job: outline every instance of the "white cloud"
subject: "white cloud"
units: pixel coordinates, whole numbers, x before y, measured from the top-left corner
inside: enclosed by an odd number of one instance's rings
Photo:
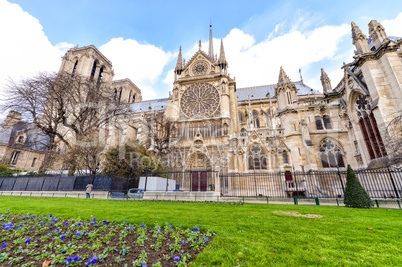
[[[4,0],[0,0],[0,35],[2,38],[2,42],[0,42],[0,56],[1,60],[0,69],[0,91],[4,93],[8,78],[16,80],[32,76],[41,71],[58,71],[61,61],[61,57],[68,47],[73,46],[67,43],[64,43],[53,46],[47,38],[39,21],[28,13],[23,11],[19,5],[10,3]]]
[[[153,87],[161,77],[164,68],[169,62],[173,58],[173,54],[153,45],[147,44],[139,44],[136,40],[119,38],[113,38],[107,43],[103,45],[98,49],[112,62],[115,73],[114,79],[130,78],[141,90],[142,92],[143,99],[149,99],[156,98],[157,94]]]
[[[299,80],[299,68],[308,69],[312,63],[330,59],[334,57],[337,50],[337,45],[340,40],[350,32],[349,27],[345,24],[340,26],[324,26],[307,33],[296,30],[290,32],[283,35],[256,43],[254,37],[245,33],[238,29],[233,29],[224,39],[224,43],[226,55],[230,68],[229,70],[232,75],[236,77],[238,87],[250,86],[273,83],[277,82],[280,66],[283,66],[286,72],[293,81]]]
[[[395,19],[391,20],[386,20],[381,23],[385,29],[386,34],[389,36],[393,36],[402,37],[402,12],[400,13],[399,13]]]

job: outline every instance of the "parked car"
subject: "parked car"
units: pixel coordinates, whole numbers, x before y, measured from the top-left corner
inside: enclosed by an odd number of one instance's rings
[[[129,189],[127,194],[127,198],[143,198],[144,191],[143,189],[133,188],[131,189]]]

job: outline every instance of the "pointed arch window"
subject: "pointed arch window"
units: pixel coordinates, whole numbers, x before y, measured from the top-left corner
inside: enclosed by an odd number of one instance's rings
[[[17,164],[20,153],[20,151],[14,151],[11,157],[10,162],[11,165],[15,165]]]
[[[316,129],[319,130],[323,130],[324,128],[323,129],[323,124],[320,116],[315,116]]]
[[[72,73],[72,77],[74,75],[77,68],[78,62],[78,60],[76,60],[76,61],[73,68]]]
[[[123,88],[120,88],[120,90],[118,100],[119,104],[121,101],[121,100]]]
[[[223,126],[223,135],[228,135],[228,131],[229,129],[228,124],[224,123]]]
[[[387,155],[383,141],[380,133],[378,127],[375,117],[371,110],[371,106],[365,96],[361,95],[356,99],[356,107],[357,115],[359,119],[359,123],[362,134],[365,141],[368,152],[371,160],[374,159],[383,157]]]
[[[101,82],[103,77],[103,75],[104,67],[102,66],[99,72],[98,78],[98,82]]]
[[[343,153],[341,147],[337,141],[326,138],[326,139],[322,140],[320,144],[319,150],[321,162],[323,168],[332,168],[345,167],[345,164],[343,158]]]
[[[248,153],[248,165],[249,170],[266,170],[267,168],[267,160],[266,155],[263,150],[259,145],[255,144],[251,146]]]
[[[116,101],[117,93],[117,89],[115,89],[112,99],[112,102],[115,102]]]
[[[243,137],[247,136],[247,132],[245,128],[242,128],[240,132],[240,136],[244,136]]]
[[[253,124],[255,128],[260,128],[260,124],[258,112],[257,111],[253,111],[252,113],[253,119]]]
[[[136,98],[135,93],[132,98],[132,103],[135,103],[135,96]]]
[[[96,59],[93,64],[92,71],[91,69],[90,79],[92,80],[94,78],[97,65]]]
[[[283,154],[283,162],[284,164],[288,164],[289,162],[288,155],[286,151],[284,149]]]
[[[238,118],[240,123],[243,122],[243,115],[241,111],[238,111]]]
[[[327,129],[332,129],[332,127],[329,115],[324,115],[323,117],[324,127]]]

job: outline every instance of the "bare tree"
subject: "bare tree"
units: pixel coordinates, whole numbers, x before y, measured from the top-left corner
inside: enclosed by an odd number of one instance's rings
[[[155,111],[145,116],[143,122],[143,128],[147,136],[146,142],[146,146],[149,150],[154,152],[156,156],[162,157],[168,154],[172,151],[173,147],[171,145],[172,138],[174,138],[177,132],[177,123],[170,118],[166,117],[162,111]]]
[[[47,167],[52,160],[52,154],[57,148],[58,142],[62,142],[69,148],[71,148],[71,142],[84,140],[86,136],[91,135],[100,131],[101,127],[107,124],[111,118],[127,113],[128,106],[119,103],[113,100],[112,94],[110,89],[105,83],[100,80],[95,80],[75,74],[62,72],[55,74],[41,73],[34,77],[25,79],[18,83],[11,80],[7,88],[8,89],[2,107],[2,111],[13,110],[20,112],[26,121],[31,122],[50,138],[47,147],[48,153],[43,165]],[[75,138],[67,138],[67,132],[71,132]]]
[[[387,165],[398,165],[402,163],[402,111],[397,113],[399,114],[391,121],[387,127],[387,131],[386,136],[384,142],[387,152],[388,156],[388,160]]]

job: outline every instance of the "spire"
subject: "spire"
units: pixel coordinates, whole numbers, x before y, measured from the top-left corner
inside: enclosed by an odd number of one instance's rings
[[[213,60],[214,58],[213,45],[212,30],[212,25],[210,25],[209,41],[209,55]]]
[[[352,33],[353,44],[355,45],[357,52],[357,54],[366,53],[370,51],[366,36],[365,36],[357,25],[352,21],[351,23]]]
[[[220,54],[218,62],[219,66],[223,69],[225,69],[227,65],[227,61],[226,60],[224,48],[223,44],[223,40],[221,38],[221,43]]]
[[[358,26],[352,21],[351,23],[352,31],[352,36],[354,46],[355,44],[358,40],[359,39],[362,37],[365,39],[366,39],[366,37],[362,32]]]
[[[320,79],[322,84],[323,90],[324,93],[328,93],[328,92],[332,91],[332,88],[330,80],[328,76],[324,70],[325,69],[321,68],[321,77]]]
[[[280,68],[280,72],[278,82],[278,84],[290,83],[290,79],[289,78],[286,74],[282,66]]]
[[[376,48],[379,48],[383,42],[387,37],[384,27],[377,21],[372,19],[368,25],[369,27],[369,34]]]
[[[183,67],[182,62],[183,62],[182,55],[181,45],[180,48],[177,62],[176,69],[175,69],[177,74],[179,74],[180,76]]]

